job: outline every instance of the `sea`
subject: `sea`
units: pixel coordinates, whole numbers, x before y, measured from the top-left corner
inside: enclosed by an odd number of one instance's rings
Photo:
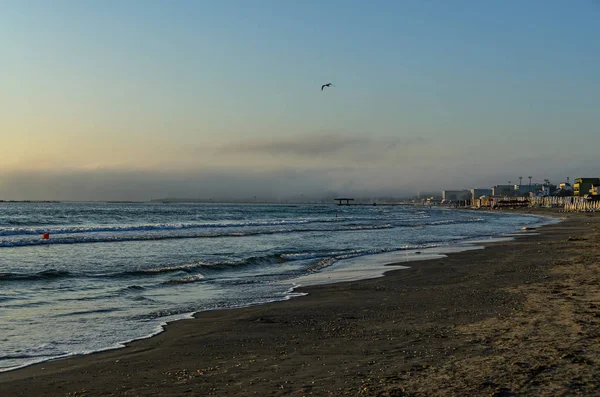
[[[344,264],[363,270],[392,259],[391,255],[457,246],[469,242],[518,232],[525,226],[541,225],[546,219],[522,214],[505,214],[421,206],[353,206],[319,205],[105,203],[7,203],[0,203],[0,372],[47,360],[121,347],[126,342],[151,336],[161,331],[167,322],[187,318],[199,311],[239,307],[289,299],[299,295],[296,289],[308,275],[327,275],[328,282],[340,281],[335,270]],[[50,239],[42,239],[43,233],[50,233]]]

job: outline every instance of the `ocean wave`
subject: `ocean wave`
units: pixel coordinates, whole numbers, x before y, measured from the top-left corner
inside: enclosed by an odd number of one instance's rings
[[[116,308],[110,308],[106,309],[96,309],[92,310],[76,311],[71,312],[62,314],[55,315],[54,317],[68,317],[81,315],[85,315],[103,313],[109,313],[121,310],[122,309]]]
[[[306,270],[310,272],[319,270],[341,260],[365,255],[369,255],[387,252],[433,247],[437,244],[416,245],[388,248],[349,250],[288,253],[280,253],[261,256],[255,256],[237,260],[209,262],[205,261],[176,265],[169,265],[160,267],[144,269],[133,269],[115,273],[95,273],[91,274],[79,273],[74,273],[52,269],[40,272],[26,274],[22,273],[0,273],[0,281],[30,281],[49,280],[67,278],[97,278],[116,279],[142,277],[150,277],[175,273],[181,273],[216,272],[245,267],[265,267],[295,261],[305,261],[318,260]],[[205,279],[205,274],[194,274],[171,280],[164,281],[163,284],[181,284],[201,281]],[[116,294],[120,294],[143,291],[146,287],[135,284],[120,289]],[[99,297],[78,298],[79,299],[94,300]]]
[[[141,296],[135,296],[129,299],[139,302],[152,303],[156,303],[157,301],[153,299],[147,297]]]
[[[154,276],[168,273],[181,272],[191,273],[201,269],[219,270],[239,267],[244,266],[265,266],[278,263],[282,263],[286,261],[280,254],[273,254],[260,257],[251,257],[234,261],[199,262],[180,265],[170,265],[161,267],[146,269],[136,269],[115,273],[96,273],[92,274],[78,273],[72,273],[67,271],[53,270],[55,269],[32,273],[0,273],[0,282],[5,281],[30,281],[49,280],[67,278],[104,278],[115,279],[133,277]],[[143,290],[147,288],[137,285],[132,285],[121,289],[118,293],[122,293]],[[191,282],[190,279],[182,282]]]
[[[103,277],[134,276],[151,276],[159,274],[175,272],[191,272],[195,270],[203,264],[200,263],[192,263],[194,264],[175,265],[171,265],[163,267],[147,269],[138,269],[127,271],[120,273],[104,275]]]
[[[397,251],[411,250],[412,249],[427,248],[431,246],[430,244],[423,244],[421,245],[405,245],[401,247],[380,248],[368,249],[347,250],[335,251],[309,252],[284,254],[280,255],[287,260],[302,260],[333,257],[343,259],[351,257]]]
[[[428,226],[449,225],[462,224],[478,222],[483,222],[486,220],[482,218],[472,218],[470,219],[465,219],[443,220],[432,221],[418,222],[404,222],[399,224],[398,226],[403,227],[424,227]]]
[[[49,245],[86,244],[95,243],[106,243],[163,240],[182,239],[205,238],[242,237],[264,235],[294,233],[321,232],[336,232],[387,229],[392,228],[392,224],[386,224],[382,225],[357,225],[335,228],[299,228],[267,230],[242,231],[219,233],[204,233],[184,234],[162,235],[151,234],[151,235],[125,236],[85,237],[74,237],[52,238],[45,240],[40,239],[30,240],[0,240],[0,248],[12,248],[36,246]]]
[[[351,252],[359,253],[363,251],[361,250],[345,251],[333,251],[311,252],[297,253],[283,254],[281,255],[283,259],[288,260],[305,260],[316,259],[326,257],[333,257],[347,254]]]
[[[23,353],[21,354],[18,353],[14,354],[10,354],[0,355],[0,360],[12,360],[17,359],[38,358],[43,358],[45,357],[52,358],[56,356],[55,354],[49,354],[27,353]]]
[[[165,284],[184,284],[193,283],[204,280],[205,278],[203,275],[199,274],[195,275],[166,281]]]
[[[307,272],[315,272],[332,265],[336,262],[341,260],[353,258],[361,256],[372,255],[390,252],[430,248],[438,246],[437,244],[420,244],[422,245],[417,245],[388,248],[369,249],[357,250],[335,253],[329,253],[332,255],[323,255],[317,263],[307,268]]]
[[[142,286],[136,285],[132,285],[122,289],[125,291],[138,291],[145,290],[146,288]]]
[[[315,218],[313,219],[279,220],[217,223],[218,222],[194,223],[172,223],[147,224],[137,225],[118,225],[96,226],[89,227],[79,226],[36,228],[10,227],[0,228],[0,236],[13,236],[40,235],[48,232],[52,235],[59,234],[75,234],[90,233],[109,232],[113,233],[143,231],[155,231],[178,230],[192,229],[215,228],[254,227],[282,226],[291,225],[298,225],[316,223],[328,223],[339,222],[342,220],[329,218]]]
[[[136,277],[150,277],[174,273],[190,273],[220,271],[254,266],[259,267],[266,267],[293,261],[301,261],[321,259],[317,264],[307,270],[314,271],[327,266],[339,260],[359,256],[386,252],[430,247],[430,244],[415,246],[407,246],[391,248],[331,251],[269,254],[264,256],[255,256],[237,260],[208,262],[204,261],[177,265],[169,265],[160,267],[144,269],[133,269],[115,273],[95,273],[91,274],[75,273],[53,269],[34,273],[0,273],[0,281],[33,281],[69,278],[95,278],[118,279]],[[201,274],[195,274],[177,279],[164,281],[168,284],[181,284],[202,281],[205,276]],[[147,288],[135,284],[123,288],[115,293],[119,294],[142,291]],[[99,297],[76,298],[78,299],[95,300]]]
[[[72,302],[91,301],[95,301],[102,300],[113,297],[115,293],[109,293],[105,294],[101,294],[92,296],[81,296],[70,298],[61,298],[55,299],[55,302]]]
[[[263,284],[267,284],[270,282],[263,280],[257,280],[238,278],[222,278],[217,281],[221,284],[226,284],[231,286],[234,285],[252,285]]]
[[[41,280],[50,280],[59,278],[63,278],[72,276],[73,274],[67,271],[53,269],[43,271],[34,273],[0,273],[0,281],[18,281]]]
[[[249,266],[266,266],[274,264],[286,262],[287,261],[282,254],[270,254],[272,255],[250,257],[243,259],[231,261],[199,262],[189,264],[168,266],[149,269],[139,269],[117,274],[116,276],[121,275],[126,275],[149,276],[165,273],[180,272],[192,273],[201,269],[210,270],[219,270]]]

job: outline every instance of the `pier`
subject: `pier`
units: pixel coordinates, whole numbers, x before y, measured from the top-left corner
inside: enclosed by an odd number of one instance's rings
[[[354,201],[354,199],[352,198],[336,198],[333,200],[338,201],[338,205],[350,205],[350,201]],[[342,203],[345,201],[345,204]]]

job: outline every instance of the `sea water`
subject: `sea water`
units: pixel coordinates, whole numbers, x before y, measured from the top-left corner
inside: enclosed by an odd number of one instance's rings
[[[364,269],[373,266],[373,261],[359,259],[368,255],[450,246],[474,239],[503,235],[540,222],[539,217],[412,206],[259,205],[255,204],[150,204],[86,203],[0,203],[0,371],[54,358],[86,353],[121,346],[125,342],[158,333],[165,322],[187,317],[193,312],[250,305],[286,299],[294,296],[293,287],[299,279],[311,274],[324,274],[344,261]],[[334,283],[337,272],[331,271],[327,279]],[[48,231],[51,237],[45,240],[40,237]]]

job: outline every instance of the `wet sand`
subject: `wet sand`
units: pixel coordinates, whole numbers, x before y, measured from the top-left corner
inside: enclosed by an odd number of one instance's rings
[[[489,245],[486,249],[450,254],[447,258],[409,263],[410,269],[391,271],[382,278],[301,289],[309,295],[288,301],[247,308],[199,313],[194,320],[171,323],[164,334],[132,343],[123,349],[49,362],[0,374],[0,395],[5,396],[212,396],[314,396],[495,395],[598,395],[600,380],[600,214],[563,214],[546,209],[530,212],[565,217],[564,222],[539,228],[541,233]]]

